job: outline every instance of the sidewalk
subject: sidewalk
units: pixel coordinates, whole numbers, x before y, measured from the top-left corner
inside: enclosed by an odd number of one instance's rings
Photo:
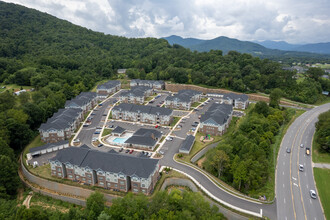
[[[330,164],[328,163],[312,163],[313,168],[314,167],[326,169],[330,169]]]

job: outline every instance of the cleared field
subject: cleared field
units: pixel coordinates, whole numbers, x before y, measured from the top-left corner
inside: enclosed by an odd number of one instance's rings
[[[313,169],[314,173],[314,176],[318,192],[318,196],[319,196],[323,207],[326,219],[330,219],[330,191],[328,185],[327,185],[330,181],[330,170],[328,169],[315,168]]]

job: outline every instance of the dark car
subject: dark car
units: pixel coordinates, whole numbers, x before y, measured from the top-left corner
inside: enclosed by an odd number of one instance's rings
[[[120,148],[119,152],[122,152],[123,150],[123,148]]]
[[[131,150],[128,149],[126,149],[125,153],[127,153]]]
[[[104,144],[99,144],[98,147],[102,147],[103,145]]]

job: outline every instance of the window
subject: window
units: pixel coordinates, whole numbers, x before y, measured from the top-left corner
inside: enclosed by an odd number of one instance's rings
[[[121,184],[119,185],[125,185],[125,182],[123,181],[118,182]]]
[[[104,184],[104,182],[99,182],[99,184],[103,186]]]
[[[72,175],[68,175],[68,178],[72,178]]]
[[[138,192],[138,189],[134,188],[133,189],[134,192]]]
[[[99,180],[103,180],[103,177],[99,177]]]
[[[141,192],[146,193],[146,190],[144,189],[141,190],[143,191]]]
[[[118,184],[114,184],[114,187],[117,188],[118,188]]]
[[[61,171],[61,168],[59,167],[58,166],[57,171]]]
[[[133,187],[138,187],[138,184],[137,183],[133,183]]]
[[[109,183],[107,183],[107,186],[110,187],[112,185]]]
[[[89,183],[91,183],[91,180],[89,179],[86,181]]]
[[[142,184],[141,187],[145,188],[145,184]]]
[[[58,176],[61,177],[63,175],[60,173],[58,173]]]
[[[124,187],[122,186],[120,186],[120,189],[124,189]]]

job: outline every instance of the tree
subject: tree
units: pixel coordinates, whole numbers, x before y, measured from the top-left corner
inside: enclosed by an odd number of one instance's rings
[[[280,100],[283,94],[282,90],[278,88],[275,88],[270,94],[270,101],[269,106],[276,108],[279,108]]]
[[[323,113],[319,115],[319,119],[315,126],[316,126],[316,142],[319,144],[320,148],[321,151],[330,153],[330,110],[328,111]]]
[[[17,167],[16,162],[15,162],[8,156],[4,155],[0,155],[0,189],[2,189],[0,192],[0,197],[4,198],[8,198],[10,196],[15,195],[20,182],[17,173]]]
[[[266,118],[269,114],[269,107],[267,103],[263,101],[258,101],[260,102],[257,102],[254,108],[254,109],[256,113],[264,115]]]
[[[214,168],[218,171],[218,178],[220,177],[225,166],[227,166],[229,159],[228,155],[222,150],[216,150],[216,151],[213,155],[212,163],[211,163]]]
[[[315,67],[311,67],[306,71],[306,75],[311,78],[315,80],[316,81],[318,81],[320,77],[324,74],[324,70],[320,69],[322,68]]]
[[[9,109],[13,108],[15,104],[15,96],[12,94],[7,90],[7,91],[0,93],[0,112],[2,112]]]
[[[104,210],[106,201],[103,194],[99,192],[96,191],[89,196],[86,201],[86,206],[87,210],[89,213],[89,217],[91,217],[91,219],[96,219],[101,213]]]

